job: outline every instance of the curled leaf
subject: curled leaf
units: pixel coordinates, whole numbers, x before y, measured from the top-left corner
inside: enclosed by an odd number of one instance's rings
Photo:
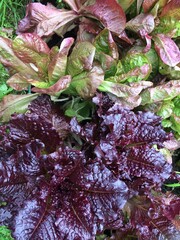
[[[26,10],[26,14],[25,18],[20,21],[18,27],[17,32],[18,34],[26,32],[32,32],[36,33],[39,37],[45,36],[47,37],[52,35],[55,32],[60,35],[62,35],[68,30],[71,25],[73,20],[77,18],[79,16],[73,11],[71,11],[63,9],[57,9],[49,5],[46,6],[40,3],[29,3],[27,6]]]
[[[154,19],[153,15],[149,14],[144,14],[142,13],[140,14],[133,19],[132,19],[128,22],[126,24],[126,28],[137,33],[139,33],[139,31],[143,29],[144,31],[145,29],[146,33],[151,33],[153,30],[155,26]]]
[[[125,28],[126,18],[125,14],[123,10],[119,4],[114,0],[108,1],[109,0],[104,0],[92,1],[88,0],[88,2],[87,0],[82,8],[82,11],[89,14],[91,18],[91,16],[96,18],[110,31],[119,36],[124,29]]]
[[[155,48],[162,61],[169,66],[173,67],[177,65],[180,61],[180,51],[178,47],[174,41],[170,38],[163,34],[157,34],[157,35],[153,37]]]

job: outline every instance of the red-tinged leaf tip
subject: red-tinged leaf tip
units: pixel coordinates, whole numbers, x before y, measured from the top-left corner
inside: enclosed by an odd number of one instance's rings
[[[59,95],[62,91],[67,89],[71,82],[71,76],[69,75],[65,76],[64,76],[59,79],[56,83],[51,86],[47,88],[41,88],[33,87],[32,90],[37,93],[42,93],[55,96]]]
[[[180,20],[180,1],[178,0],[172,0],[164,6],[160,15],[160,17],[162,17],[167,16],[172,17],[178,20]]]
[[[150,11],[153,6],[154,6],[157,1],[158,0],[144,0],[142,4],[142,6],[144,13],[146,13]]]
[[[68,55],[70,49],[74,42],[74,38],[70,38],[72,37],[63,39],[63,41],[61,43],[59,52],[65,55]]]
[[[25,33],[18,35],[16,38],[17,41],[19,41],[19,40],[23,42],[23,46],[29,48],[29,49],[34,51],[40,54],[42,53],[47,54],[48,54],[50,50],[46,42],[41,39],[37,34],[33,33]],[[20,51],[16,51],[16,55],[18,56],[17,54],[19,53],[20,55],[21,49],[18,50]]]
[[[174,67],[180,62],[180,51],[178,47],[174,41],[170,38],[163,34],[157,34],[157,35],[153,37],[154,41],[155,48],[162,61],[169,66]]]
[[[96,1],[86,1],[83,7],[82,6],[82,11],[84,11],[101,21],[101,22],[107,29],[111,31],[115,34],[119,36],[125,28],[126,21],[126,17],[124,12],[120,5],[114,0],[100,0]]]

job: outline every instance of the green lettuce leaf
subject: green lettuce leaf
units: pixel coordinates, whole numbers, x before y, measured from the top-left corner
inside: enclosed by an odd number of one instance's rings
[[[67,72],[73,77],[83,72],[83,71],[87,71],[91,70],[95,54],[95,47],[89,42],[79,42],[73,49],[72,53],[71,54],[68,59],[67,68]]]
[[[141,105],[143,105],[153,103],[160,102],[164,100],[170,100],[174,98],[180,94],[180,80],[172,80],[168,82],[159,86],[157,86],[153,88],[149,88],[144,90],[140,95],[142,99]]]
[[[173,102],[174,106],[173,111],[176,116],[180,117],[180,95],[178,96],[174,99],[173,98]]]
[[[158,110],[157,114],[163,118],[163,119],[167,119],[168,118],[172,115],[173,111],[173,109],[174,105],[172,101],[164,101],[161,106],[162,107]]]
[[[67,38],[62,41],[60,48],[58,52],[54,54],[48,67],[48,72],[49,82],[53,83],[57,82],[60,78],[66,75],[67,61],[68,58],[67,58],[69,51],[71,47],[74,42],[74,39],[72,38]]]
[[[110,31],[107,30],[109,29],[103,29],[105,30],[101,31],[95,39],[93,43],[96,48],[95,60],[99,61],[101,64],[101,66],[105,73],[105,78],[111,77],[111,76],[115,75],[117,69],[116,64],[117,66],[117,61],[119,57],[118,49],[117,46],[112,37],[112,35]]]
[[[87,100],[83,100],[79,97],[74,98],[73,96],[72,100],[71,100],[67,102],[63,105],[63,108],[65,112],[65,115],[72,118],[72,117],[76,117],[79,122],[84,120],[88,120],[91,119],[93,110],[94,109],[94,105],[92,101]]]
[[[122,82],[120,83],[129,82],[137,82],[142,80],[146,80],[149,76],[151,72],[152,68],[152,67],[148,59],[145,55],[146,54],[138,53],[127,53],[126,56],[120,61],[119,59],[117,66],[117,70],[115,76],[108,78],[107,81],[116,82]]]
[[[0,103],[0,120],[3,122],[8,122],[10,118],[11,114],[15,113],[24,113],[27,109],[30,102],[38,97],[38,94],[34,94],[18,95],[8,94],[10,95],[5,96]]]
[[[93,43],[96,48],[96,51],[105,53],[106,54],[110,56],[114,59],[118,60],[119,56],[118,50],[117,46],[112,37],[112,36],[111,32],[107,29],[102,30],[99,35],[95,38],[94,43]]]
[[[101,91],[110,93],[111,99],[119,104],[123,107],[127,108],[132,109],[140,105],[141,101],[141,97],[139,95],[142,90],[147,88],[153,85],[153,83],[148,81],[143,81],[132,83],[129,84],[129,85],[118,83],[111,82],[107,81],[103,81],[99,87],[97,88]]]
[[[125,56],[121,61],[119,59],[117,66],[117,70],[115,76],[107,78],[106,80],[112,82],[124,83],[129,82],[137,82],[139,81],[148,79],[149,76],[152,70],[152,67],[148,59],[145,54],[137,52],[128,52]]]
[[[177,115],[172,115],[170,119],[172,123],[171,127],[175,132],[176,133],[178,138],[180,137],[180,117],[176,116]]]
[[[93,66],[93,67],[89,72],[85,71],[81,73],[73,78],[69,88],[65,93],[71,94],[74,95],[78,95],[85,99],[93,97],[99,86],[104,80],[104,72],[100,65],[97,64]]]
[[[150,80],[154,78],[158,72],[159,60],[159,58],[155,50],[152,48],[147,52],[144,53],[144,47],[140,46],[135,46],[133,47],[127,52],[132,55],[139,53],[140,53],[146,56],[149,62],[150,64],[151,62],[152,70],[148,78],[148,80]]]
[[[117,0],[117,1],[121,6],[124,11],[125,11],[136,1],[134,0]]]
[[[34,87],[33,86],[32,91],[39,93],[50,94],[48,95],[59,97],[62,92],[68,88],[71,82],[71,76],[69,75],[65,75],[67,76],[62,76],[55,84],[50,86],[51,87],[43,88]]]
[[[8,87],[6,83],[2,83],[1,85],[0,83],[0,100],[6,95],[11,92],[12,92],[13,89]]]
[[[165,64],[159,59],[159,73],[163,75],[165,75],[170,79],[180,79],[180,64],[179,64],[174,67],[169,66]]]
[[[172,17],[168,16],[163,16],[165,17],[160,18],[160,22],[158,26],[157,26],[153,32],[153,34],[162,33],[170,37],[171,38],[175,38],[180,36],[180,21]]]

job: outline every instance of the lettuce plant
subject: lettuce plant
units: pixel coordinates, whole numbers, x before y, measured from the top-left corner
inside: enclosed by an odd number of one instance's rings
[[[159,117],[149,112],[145,113],[141,112],[136,114],[110,102],[106,104],[107,98],[100,95],[93,99],[99,109],[94,116],[94,120],[81,126],[75,118],[71,120],[66,118],[60,109],[60,104],[53,104],[48,96],[42,95],[36,99],[29,105],[27,114],[14,114],[8,124],[0,127],[1,140],[0,145],[1,196],[0,201],[7,203],[1,208],[0,220],[2,225],[6,225],[12,230],[12,234],[15,239],[95,239],[95,235],[103,232],[107,228],[120,230],[123,225],[126,210],[129,206],[144,205],[144,199],[142,203],[140,198],[154,198],[152,191],[156,191],[160,188],[162,181],[170,177],[172,168],[163,155],[152,146],[156,143],[161,149],[163,141],[170,138],[161,127]],[[166,210],[166,205],[163,205],[162,218],[172,224],[176,217],[178,208],[176,201],[174,211],[170,218]],[[171,232],[167,229],[161,231],[165,236],[175,236],[177,231],[173,225],[170,228]],[[130,220],[127,227],[131,224],[134,230],[134,213],[129,216]],[[149,225],[149,234],[153,234],[153,228]],[[141,231],[146,235],[146,231],[142,227]],[[147,200],[148,208],[151,203]],[[137,194],[143,197],[137,198]],[[159,206],[155,204],[154,209]],[[78,137],[82,141],[77,141]],[[132,206],[132,211],[136,211]]]
[[[65,0],[59,2],[60,10],[51,4],[29,3],[26,10],[26,16],[20,21],[17,31],[18,36],[14,39],[0,36],[0,61],[8,71],[10,77],[0,88],[0,156],[0,236],[23,240],[36,239],[98,240],[107,239],[159,239],[178,240],[180,235],[179,218],[180,199],[170,192],[162,192],[162,184],[174,180],[179,181],[179,175],[173,172],[171,151],[179,147],[180,127],[180,66],[179,35],[180,3],[176,0],[146,0],[142,1],[134,0],[97,0]],[[106,236],[109,230],[111,237]]]

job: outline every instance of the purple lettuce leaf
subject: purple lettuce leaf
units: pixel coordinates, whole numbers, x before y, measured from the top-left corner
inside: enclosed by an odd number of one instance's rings
[[[12,41],[8,39],[2,38],[1,44],[3,49],[0,54],[0,60],[4,66],[8,68],[9,71],[12,76],[7,80],[7,84],[17,91],[26,90],[31,85],[36,86],[33,89],[35,92],[44,93],[51,95],[59,96],[60,93],[68,87],[71,81],[71,77],[66,75],[67,61],[69,51],[71,47],[74,42],[74,38],[67,38],[63,40],[61,44],[59,50],[57,46],[50,50],[45,41],[42,40],[38,35],[30,33],[25,33],[18,36]]]
[[[47,147],[46,151],[55,151],[57,144],[63,139],[67,136],[69,130],[69,126],[68,122],[62,114],[59,108],[54,104],[50,100],[48,96],[41,96],[32,102],[28,108],[28,112],[25,114],[14,114],[11,119],[8,125],[10,129],[9,135],[10,141],[14,141],[17,144],[26,144],[34,139],[38,139],[42,141],[45,145]]]
[[[20,91],[27,90],[30,85],[27,78],[20,73],[15,73],[14,75],[10,77],[7,81],[7,83],[9,86],[17,91]]]
[[[142,4],[142,6],[144,13],[150,12],[148,11],[154,6],[157,1],[158,0],[144,0]]]
[[[80,151],[64,146],[62,142],[62,131],[70,131],[68,122],[59,110],[59,107],[51,103],[49,97],[42,95],[32,102],[26,114],[13,115],[10,123],[5,126],[0,126],[0,133],[1,137],[0,146],[0,172],[2,173],[0,178],[1,184],[0,190],[1,196],[1,201],[8,203],[1,212],[0,220],[2,224],[6,224],[13,232],[15,239],[64,239],[70,240],[75,239],[95,239],[95,235],[102,232],[106,227],[113,226],[119,226],[119,213],[125,204],[129,196],[127,185],[111,172],[98,158],[92,159],[88,158]]]
[[[94,42],[93,41],[96,35],[98,35],[102,30],[100,24],[97,23],[99,22],[96,22],[90,19],[83,17],[82,19],[81,17],[81,22],[79,24],[79,29],[77,35],[77,41],[83,42],[84,41]]]
[[[126,28],[129,30],[133,31],[137,33],[139,33],[140,30],[144,30],[148,34],[152,32],[155,26],[154,19],[153,15],[149,14],[146,14],[142,13],[138,15],[137,16],[126,23]]]
[[[151,39],[152,37],[148,35],[154,30],[155,25],[154,18],[152,14],[146,14],[142,13],[140,14],[126,23],[126,27],[127,29],[139,34],[141,38],[146,40],[146,46],[144,50],[144,52],[148,52],[151,48]]]
[[[95,101],[100,106],[98,112],[98,118],[97,115],[92,123],[88,123],[83,126],[79,125],[75,119],[71,120],[71,128],[77,135],[89,143],[84,149],[86,155],[90,154],[91,158],[96,156],[102,160],[104,164],[128,184],[132,181],[137,182],[134,186],[134,190],[146,192],[146,188],[156,187],[158,190],[163,181],[169,177],[173,167],[168,163],[163,155],[152,146],[156,143],[160,148],[163,146],[163,142],[170,137],[166,133],[162,128],[161,123],[161,118],[149,112],[145,113],[141,112],[136,113],[136,114],[129,110],[121,108],[121,106],[117,103],[108,109],[108,105],[104,109],[105,103],[102,97],[96,97]],[[134,181],[139,178],[141,181]],[[143,184],[144,188],[140,188]],[[102,103],[103,109],[101,106]]]
[[[31,3],[27,5],[25,18],[20,21],[17,30],[17,34],[18,34],[26,32],[33,32],[40,36],[40,37],[44,36],[45,37],[51,36],[54,33],[58,33],[56,34],[62,35],[71,27],[72,23],[78,16],[76,12],[68,10],[62,9],[57,9],[51,5],[49,4],[46,6],[40,3]]]
[[[126,17],[124,12],[120,5],[114,0],[108,1],[98,1],[93,4],[89,1],[79,1],[67,0],[66,2],[72,10],[58,9],[49,4],[46,6],[40,3],[31,3],[27,5],[26,14],[25,18],[20,21],[18,27],[17,32],[18,34],[26,32],[31,32],[35,33],[41,37],[46,37],[50,36],[55,33],[61,36],[66,32],[76,26],[72,24],[76,19],[82,17],[95,18],[100,21],[100,23],[110,31],[119,36],[124,29],[126,21]]]
[[[20,73],[21,74],[25,77],[30,75],[32,77],[37,78],[37,74],[35,70],[29,65],[25,63],[16,56],[12,48],[13,41],[10,39],[2,37],[0,37],[0,46],[1,50],[0,55],[0,61],[8,70],[10,75],[12,75],[16,73]]]
[[[165,212],[171,207],[171,203],[176,202],[175,213],[173,219],[178,216],[179,213],[178,206],[180,206],[180,201],[174,197],[170,198],[167,196],[154,197],[153,199],[143,196],[138,196],[129,200],[124,209],[129,218],[129,230],[135,233],[139,240],[146,239],[144,240],[153,239],[173,239],[178,240],[180,235],[180,231],[173,225],[173,220],[168,219]],[[119,230],[123,233],[123,228]],[[127,231],[125,226],[125,231]],[[117,235],[118,238],[118,232]]]

